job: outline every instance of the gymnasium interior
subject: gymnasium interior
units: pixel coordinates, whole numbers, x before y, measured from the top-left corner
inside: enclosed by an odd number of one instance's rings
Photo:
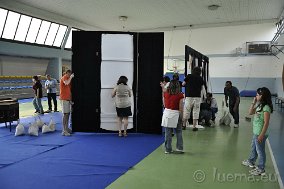
[[[0,189],[7,189],[58,188],[115,189],[147,188],[160,189],[200,189],[218,188],[283,189],[284,171],[284,120],[284,0],[278,0],[94,0],[0,0]],[[165,132],[161,125],[163,113],[162,91],[160,83],[165,75],[172,79],[174,74],[178,73],[180,82],[197,66],[202,69],[201,75],[206,85],[206,91],[212,93],[218,104],[218,110],[214,126],[201,128],[194,133],[189,124],[182,132],[184,150],[182,154],[178,153],[165,154]],[[273,112],[270,116],[269,127],[269,135],[265,145],[266,155],[265,175],[255,176],[250,174],[250,169],[242,165],[242,161],[249,157],[253,132],[253,116],[248,113],[258,88],[267,87],[272,95]],[[131,89],[131,108],[132,114],[129,118],[127,137],[118,137],[116,109],[111,93],[121,75],[127,76],[128,84]],[[34,92],[32,78],[38,76],[42,85],[45,85],[47,73],[56,80],[58,111],[45,112],[49,109],[46,90],[43,86],[42,104],[45,113],[37,114],[33,105]],[[68,126],[74,131],[70,136],[62,136],[62,108],[60,104],[60,81],[66,70],[72,70],[74,77],[72,83],[72,111]],[[230,81],[239,90],[240,100],[239,110],[240,116],[239,128],[234,128],[233,123],[226,125],[218,123],[229,110],[224,103],[224,89],[226,81]],[[29,128],[33,125],[38,125],[38,132],[32,135]],[[20,124],[23,128],[23,132],[19,136],[16,129]],[[172,147],[176,146],[176,134],[173,134]],[[53,130],[44,130],[53,124]]]

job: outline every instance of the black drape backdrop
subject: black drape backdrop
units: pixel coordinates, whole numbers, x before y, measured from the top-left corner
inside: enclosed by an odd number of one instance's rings
[[[186,45],[185,46],[185,75],[190,74],[192,73],[187,73],[187,63],[189,60],[189,55],[193,56],[192,57],[191,67],[192,69],[196,66],[204,68],[202,69],[202,73],[201,75],[203,79],[206,83],[207,85],[209,74],[209,58],[201,53],[197,51]],[[198,64],[197,66],[196,60],[197,58]],[[207,91],[207,86],[205,86],[206,88]]]
[[[72,117],[72,127],[75,132],[105,132],[100,127],[100,117],[101,109],[100,105],[101,79],[101,38],[102,34],[132,34],[134,37],[134,81],[133,85],[134,105],[133,119],[134,123],[134,130],[138,132],[149,133],[161,133],[162,101],[161,89],[159,83],[163,75],[164,43],[164,33],[138,33],[99,31],[101,32],[89,31],[77,31],[73,32],[72,47],[72,68],[75,74],[72,84],[72,93],[74,103]]]
[[[138,36],[138,93],[137,114],[138,132],[151,133],[161,133],[162,103],[162,94],[160,84],[163,74],[163,70],[164,48],[160,48],[164,46],[164,37],[163,33],[139,33]]]
[[[101,36],[99,33],[84,31],[78,32],[73,32],[72,39],[72,49],[73,53],[72,58],[72,68],[75,75],[72,84],[72,96],[74,103],[73,107],[72,120],[72,128],[74,131],[91,132],[98,131],[100,127],[100,92],[101,84],[100,80],[101,60]]]

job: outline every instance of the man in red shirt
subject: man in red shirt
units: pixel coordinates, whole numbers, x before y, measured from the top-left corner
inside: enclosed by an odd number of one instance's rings
[[[61,77],[60,84],[60,97],[62,108],[63,118],[62,120],[63,124],[62,135],[65,136],[70,136],[72,132],[72,130],[68,128],[69,122],[69,118],[71,111],[72,100],[71,91],[71,81],[74,77],[74,75],[71,70],[67,70],[62,78]]]

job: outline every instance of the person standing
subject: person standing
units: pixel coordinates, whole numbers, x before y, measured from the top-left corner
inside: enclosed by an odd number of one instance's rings
[[[270,116],[273,111],[273,107],[271,98],[271,94],[268,88],[264,87],[257,89],[257,93],[249,109],[249,113],[250,115],[254,115],[253,122],[253,136],[251,146],[251,150],[249,158],[246,160],[242,161],[242,165],[247,166],[253,168],[255,167],[255,169],[250,170],[250,174],[255,175],[265,175],[265,167],[266,159],[265,146],[265,142],[268,137]],[[254,166],[257,158],[259,158],[258,166]]]
[[[166,92],[164,92],[165,105],[165,109],[163,113],[162,122],[161,126],[165,127],[165,154],[168,154],[173,152],[172,147],[172,136],[173,128],[176,128],[177,143],[176,144],[176,151],[180,153],[183,153],[183,148],[182,127],[183,102],[184,96],[182,92],[180,90],[180,85],[178,81],[173,79],[170,83],[168,88]],[[161,83],[161,87],[163,88],[164,87]]]
[[[199,129],[197,128],[196,128],[199,117],[200,109],[201,97],[203,96],[204,92],[203,93],[204,87],[204,82],[201,76],[200,77],[201,72],[201,68],[197,67],[194,67],[192,73],[187,75],[182,84],[185,88],[185,101],[183,115],[183,129],[185,129],[187,120],[190,118],[191,113],[191,109],[193,109],[192,115],[193,119],[193,131],[197,131]]]
[[[129,86],[127,85],[128,79],[126,76],[120,76],[119,81],[118,79],[117,85],[113,90],[111,95],[113,99],[115,96],[115,101],[117,116],[119,135],[121,138],[122,134],[121,130],[122,122],[124,125],[124,131],[123,135],[126,137],[127,136],[128,118],[128,117],[132,115],[131,108],[131,99],[130,101],[131,94],[131,90]]]
[[[41,101],[42,95],[43,97],[42,92],[42,85],[40,81],[38,76],[33,76],[33,80],[32,78],[33,83],[34,83],[32,87],[34,91],[35,96],[34,97],[33,102],[32,100],[33,104],[33,105],[36,111],[35,112],[35,113],[44,114],[43,107]]]
[[[61,77],[60,84],[60,97],[62,108],[63,117],[62,120],[63,124],[62,135],[65,136],[70,136],[72,132],[72,131],[69,127],[68,129],[69,122],[69,118],[71,111],[71,107],[73,103],[72,101],[71,90],[71,82],[74,77],[74,75],[71,70],[67,70],[62,78]]]
[[[48,111],[45,111],[48,113],[52,111],[52,105],[51,100],[53,100],[54,108],[54,112],[57,112],[57,103],[56,94],[57,90],[56,88],[57,84],[57,80],[52,78],[51,77],[48,73],[46,76],[45,89],[47,90],[48,106]]]
[[[167,91],[167,89],[169,86],[170,82],[170,78],[168,76],[164,76],[163,79],[163,80],[164,81],[160,82],[160,86],[163,86],[162,91],[163,106],[164,108],[164,101],[163,92]]]
[[[226,106],[229,107],[230,114],[233,116],[234,122],[234,128],[238,128],[239,126],[239,107],[240,99],[239,90],[234,86],[232,86],[232,82],[230,81],[226,81],[224,90],[225,100]],[[229,104],[228,101],[228,97],[229,99]]]

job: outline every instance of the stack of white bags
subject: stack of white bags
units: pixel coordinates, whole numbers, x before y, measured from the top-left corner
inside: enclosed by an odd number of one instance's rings
[[[42,121],[40,117],[35,117],[35,121],[32,123],[30,123],[30,125],[28,129],[28,134],[32,136],[38,136],[39,131],[40,127],[42,129],[42,133],[54,132],[55,130],[55,121],[54,123],[53,118],[51,118],[49,124],[47,125]],[[25,127],[20,123],[19,122],[16,128],[15,136],[25,135]]]

